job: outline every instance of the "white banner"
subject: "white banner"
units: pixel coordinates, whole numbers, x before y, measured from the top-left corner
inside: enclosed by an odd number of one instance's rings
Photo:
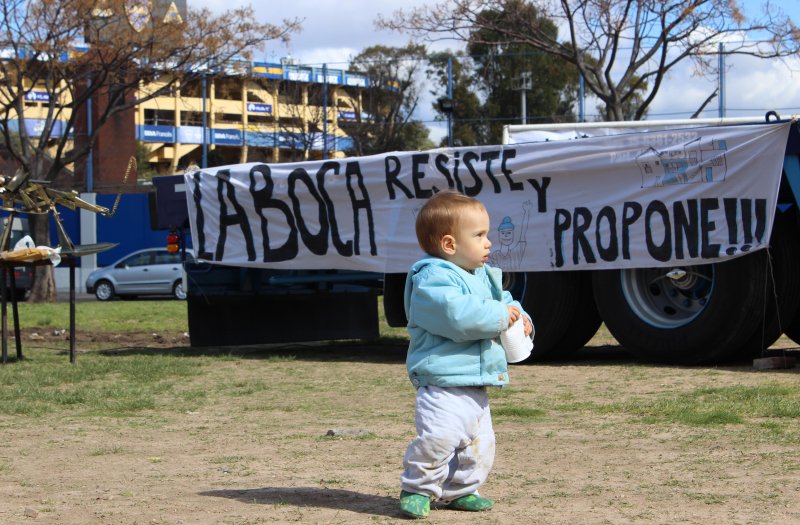
[[[710,263],[766,247],[771,229],[790,122],[772,124],[695,128],[595,137],[577,140],[394,153],[334,160],[281,164],[250,163],[202,170],[185,175],[193,246],[200,260],[229,265],[291,269],[348,269],[381,272],[404,272],[423,255],[417,244],[414,227],[416,214],[426,199],[435,192],[450,187],[483,201],[491,217],[492,264],[508,271],[534,271],[668,266]]]

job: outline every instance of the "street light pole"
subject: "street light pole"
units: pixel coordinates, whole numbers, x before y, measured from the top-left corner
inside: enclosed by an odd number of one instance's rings
[[[201,166],[203,169],[207,168],[207,127],[206,104],[206,98],[207,84],[206,73],[204,72],[202,76],[202,157]]]
[[[453,109],[453,85],[452,56],[448,54],[447,75],[448,75],[447,82],[447,98],[449,98],[451,110],[447,113],[448,123],[448,147],[453,147],[453,117],[452,113]]]
[[[514,78],[512,89],[521,91],[521,124],[527,124],[526,92],[532,89],[532,72],[522,72],[519,77]]]
[[[718,113],[719,118],[725,118],[726,114],[725,85],[725,63],[724,44],[720,42],[718,46],[719,51],[718,58],[719,77],[718,84],[719,82]]]
[[[322,67],[323,73],[323,133],[322,142],[323,146],[322,157],[324,160],[328,160],[327,125],[327,119],[328,103],[327,90],[328,86],[327,79],[327,65],[325,62]]]

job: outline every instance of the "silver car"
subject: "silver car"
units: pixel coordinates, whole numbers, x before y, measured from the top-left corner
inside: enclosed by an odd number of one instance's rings
[[[143,295],[171,295],[178,299],[186,299],[186,293],[183,286],[183,269],[180,252],[172,253],[160,248],[151,248],[133,252],[110,265],[91,272],[86,281],[86,293],[94,293],[98,300],[107,301],[117,296],[128,297]],[[187,252],[187,260],[192,260],[191,255]]]

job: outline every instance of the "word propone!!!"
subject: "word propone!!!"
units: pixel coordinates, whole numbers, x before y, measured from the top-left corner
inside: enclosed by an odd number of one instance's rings
[[[767,221],[767,204],[766,199],[702,198],[673,202],[671,210],[663,201],[653,200],[645,206],[637,202],[623,202],[620,212],[612,206],[606,206],[594,213],[587,207],[576,207],[571,211],[560,208],[555,210],[553,229],[555,252],[554,266],[559,268],[565,266],[564,247],[565,236],[571,235],[572,241],[571,246],[572,264],[579,265],[583,256],[586,263],[596,263],[598,257],[607,262],[631,259],[631,233],[634,228],[643,226],[646,251],[652,259],[663,262],[675,259],[681,260],[687,257],[710,259],[720,256],[721,244],[711,242],[711,233],[718,229],[714,211],[720,210],[720,200],[724,210],[722,217],[727,228],[729,247],[724,250],[727,255],[734,255],[737,251],[746,252],[750,250],[754,241],[763,243]],[[740,239],[738,224],[740,219],[742,224],[742,244],[737,247]]]

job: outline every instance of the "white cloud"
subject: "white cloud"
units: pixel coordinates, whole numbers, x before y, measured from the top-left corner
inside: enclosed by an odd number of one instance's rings
[[[403,46],[409,42],[407,35],[375,29],[374,22],[378,14],[389,16],[398,9],[407,9],[420,5],[430,5],[439,0],[287,0],[253,3],[258,21],[276,24],[287,18],[303,18],[303,32],[294,35],[288,48],[277,44],[270,46],[259,59],[275,62],[290,54],[298,63],[318,66],[324,64],[336,69],[346,67],[349,58],[371,45]],[[762,60],[744,57],[729,57],[726,78],[726,116],[759,116],[773,109],[785,116],[800,112],[800,91],[795,88],[800,74],[800,60],[796,59],[786,62]],[[649,112],[650,119],[688,118],[717,86],[717,79],[694,75],[690,62],[685,62],[672,71],[661,88]],[[248,2],[213,0],[190,0],[192,8],[207,7],[217,14]],[[426,88],[417,111],[417,117],[425,122],[434,118]],[[446,126],[428,122],[433,137],[437,140],[446,134]],[[718,113],[718,100],[714,99],[701,116],[716,117]],[[436,43],[435,49],[457,49],[461,47],[456,41]],[[800,1],[791,0],[791,8],[784,6],[787,11],[800,11]],[[595,113],[595,104],[588,102],[586,108],[587,113]],[[744,0],[746,7],[757,0]]]
[[[737,57],[731,56],[726,58],[725,89],[725,113],[726,117],[763,116],[767,111],[776,110],[783,116],[800,113],[800,92],[796,88],[796,84],[800,77],[800,60],[794,59],[785,61],[761,59],[743,56]],[[714,90],[718,84],[718,78],[693,75],[689,62],[671,72],[652,105],[649,114],[649,118],[688,118]],[[708,105],[702,115],[704,117],[717,117],[719,113],[719,100],[717,97]]]

